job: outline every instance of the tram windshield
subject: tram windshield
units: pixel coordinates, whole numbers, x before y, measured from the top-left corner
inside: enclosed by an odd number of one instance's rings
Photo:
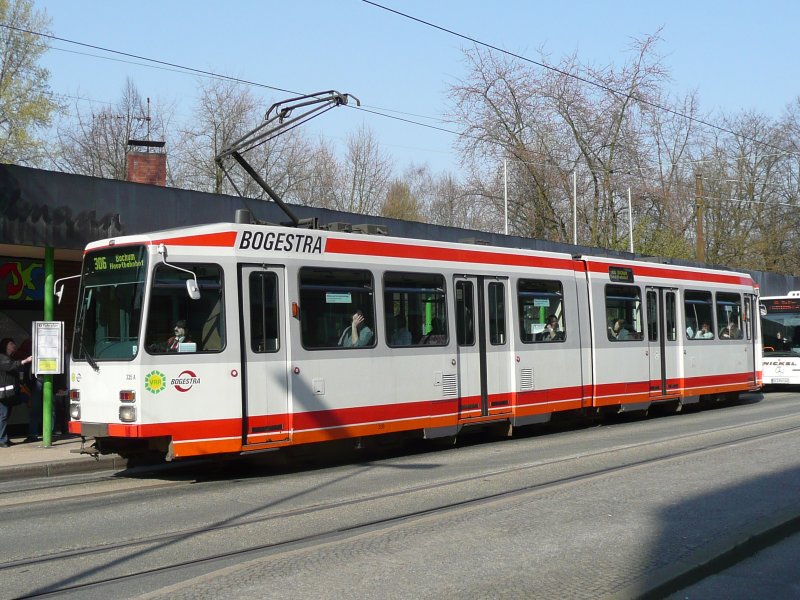
[[[73,358],[87,361],[94,366],[96,362],[115,360],[131,360],[137,353],[138,349],[147,264],[147,254],[144,246],[137,245],[118,248],[108,248],[88,253],[84,259],[81,288],[72,349]]]
[[[790,297],[786,298],[761,298],[760,307],[764,353],[796,354],[800,355],[800,297]]]

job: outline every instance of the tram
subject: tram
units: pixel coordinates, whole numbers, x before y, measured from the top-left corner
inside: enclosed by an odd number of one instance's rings
[[[728,398],[762,385],[759,319],[752,319],[758,301],[756,285],[748,274],[629,260],[254,224],[248,218],[236,223],[219,223],[97,241],[85,249],[71,359],[70,432],[94,439],[98,452],[128,456],[156,452],[167,460],[201,455],[240,454],[298,445],[403,432],[427,438],[452,436],[470,425],[495,423],[512,428],[547,421],[556,413],[645,410],[655,404],[670,403],[677,407],[707,399]],[[711,336],[703,337],[704,324],[711,326]]]
[[[774,385],[800,385],[800,291],[792,291],[784,296],[770,296],[760,298],[760,309],[763,352],[763,382],[765,386]]]

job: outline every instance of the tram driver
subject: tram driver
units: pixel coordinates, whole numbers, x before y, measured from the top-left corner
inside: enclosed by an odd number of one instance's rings
[[[181,343],[189,343],[191,341],[188,335],[186,321],[181,319],[181,320],[176,321],[173,331],[174,334],[166,341],[166,350],[169,352],[178,352]]]
[[[361,347],[370,345],[373,337],[373,331],[366,325],[364,316],[362,310],[358,309],[353,315],[351,325],[344,330],[339,340],[339,346],[348,347]]]

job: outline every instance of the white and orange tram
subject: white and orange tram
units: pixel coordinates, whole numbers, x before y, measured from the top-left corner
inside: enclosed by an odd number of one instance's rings
[[[259,225],[224,223],[97,241],[85,250],[71,359],[70,432],[93,437],[100,451],[132,455],[140,451],[162,452],[166,458],[259,451],[286,446],[402,432],[434,437],[455,435],[465,426],[495,422],[512,427],[544,422],[559,411],[643,410],[657,403],[688,404],[761,387],[761,349],[756,286],[749,275],[727,271],[568,254]]]

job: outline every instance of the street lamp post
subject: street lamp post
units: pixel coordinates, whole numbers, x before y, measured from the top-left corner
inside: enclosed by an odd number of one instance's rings
[[[508,235],[508,195],[507,172],[507,159],[504,159],[504,231],[505,235]]]
[[[577,166],[573,171],[573,237],[573,245],[577,245]]]
[[[631,197],[631,190],[629,186],[627,190],[628,202],[629,231],[629,248],[631,253],[634,253],[633,228],[632,206]]]

